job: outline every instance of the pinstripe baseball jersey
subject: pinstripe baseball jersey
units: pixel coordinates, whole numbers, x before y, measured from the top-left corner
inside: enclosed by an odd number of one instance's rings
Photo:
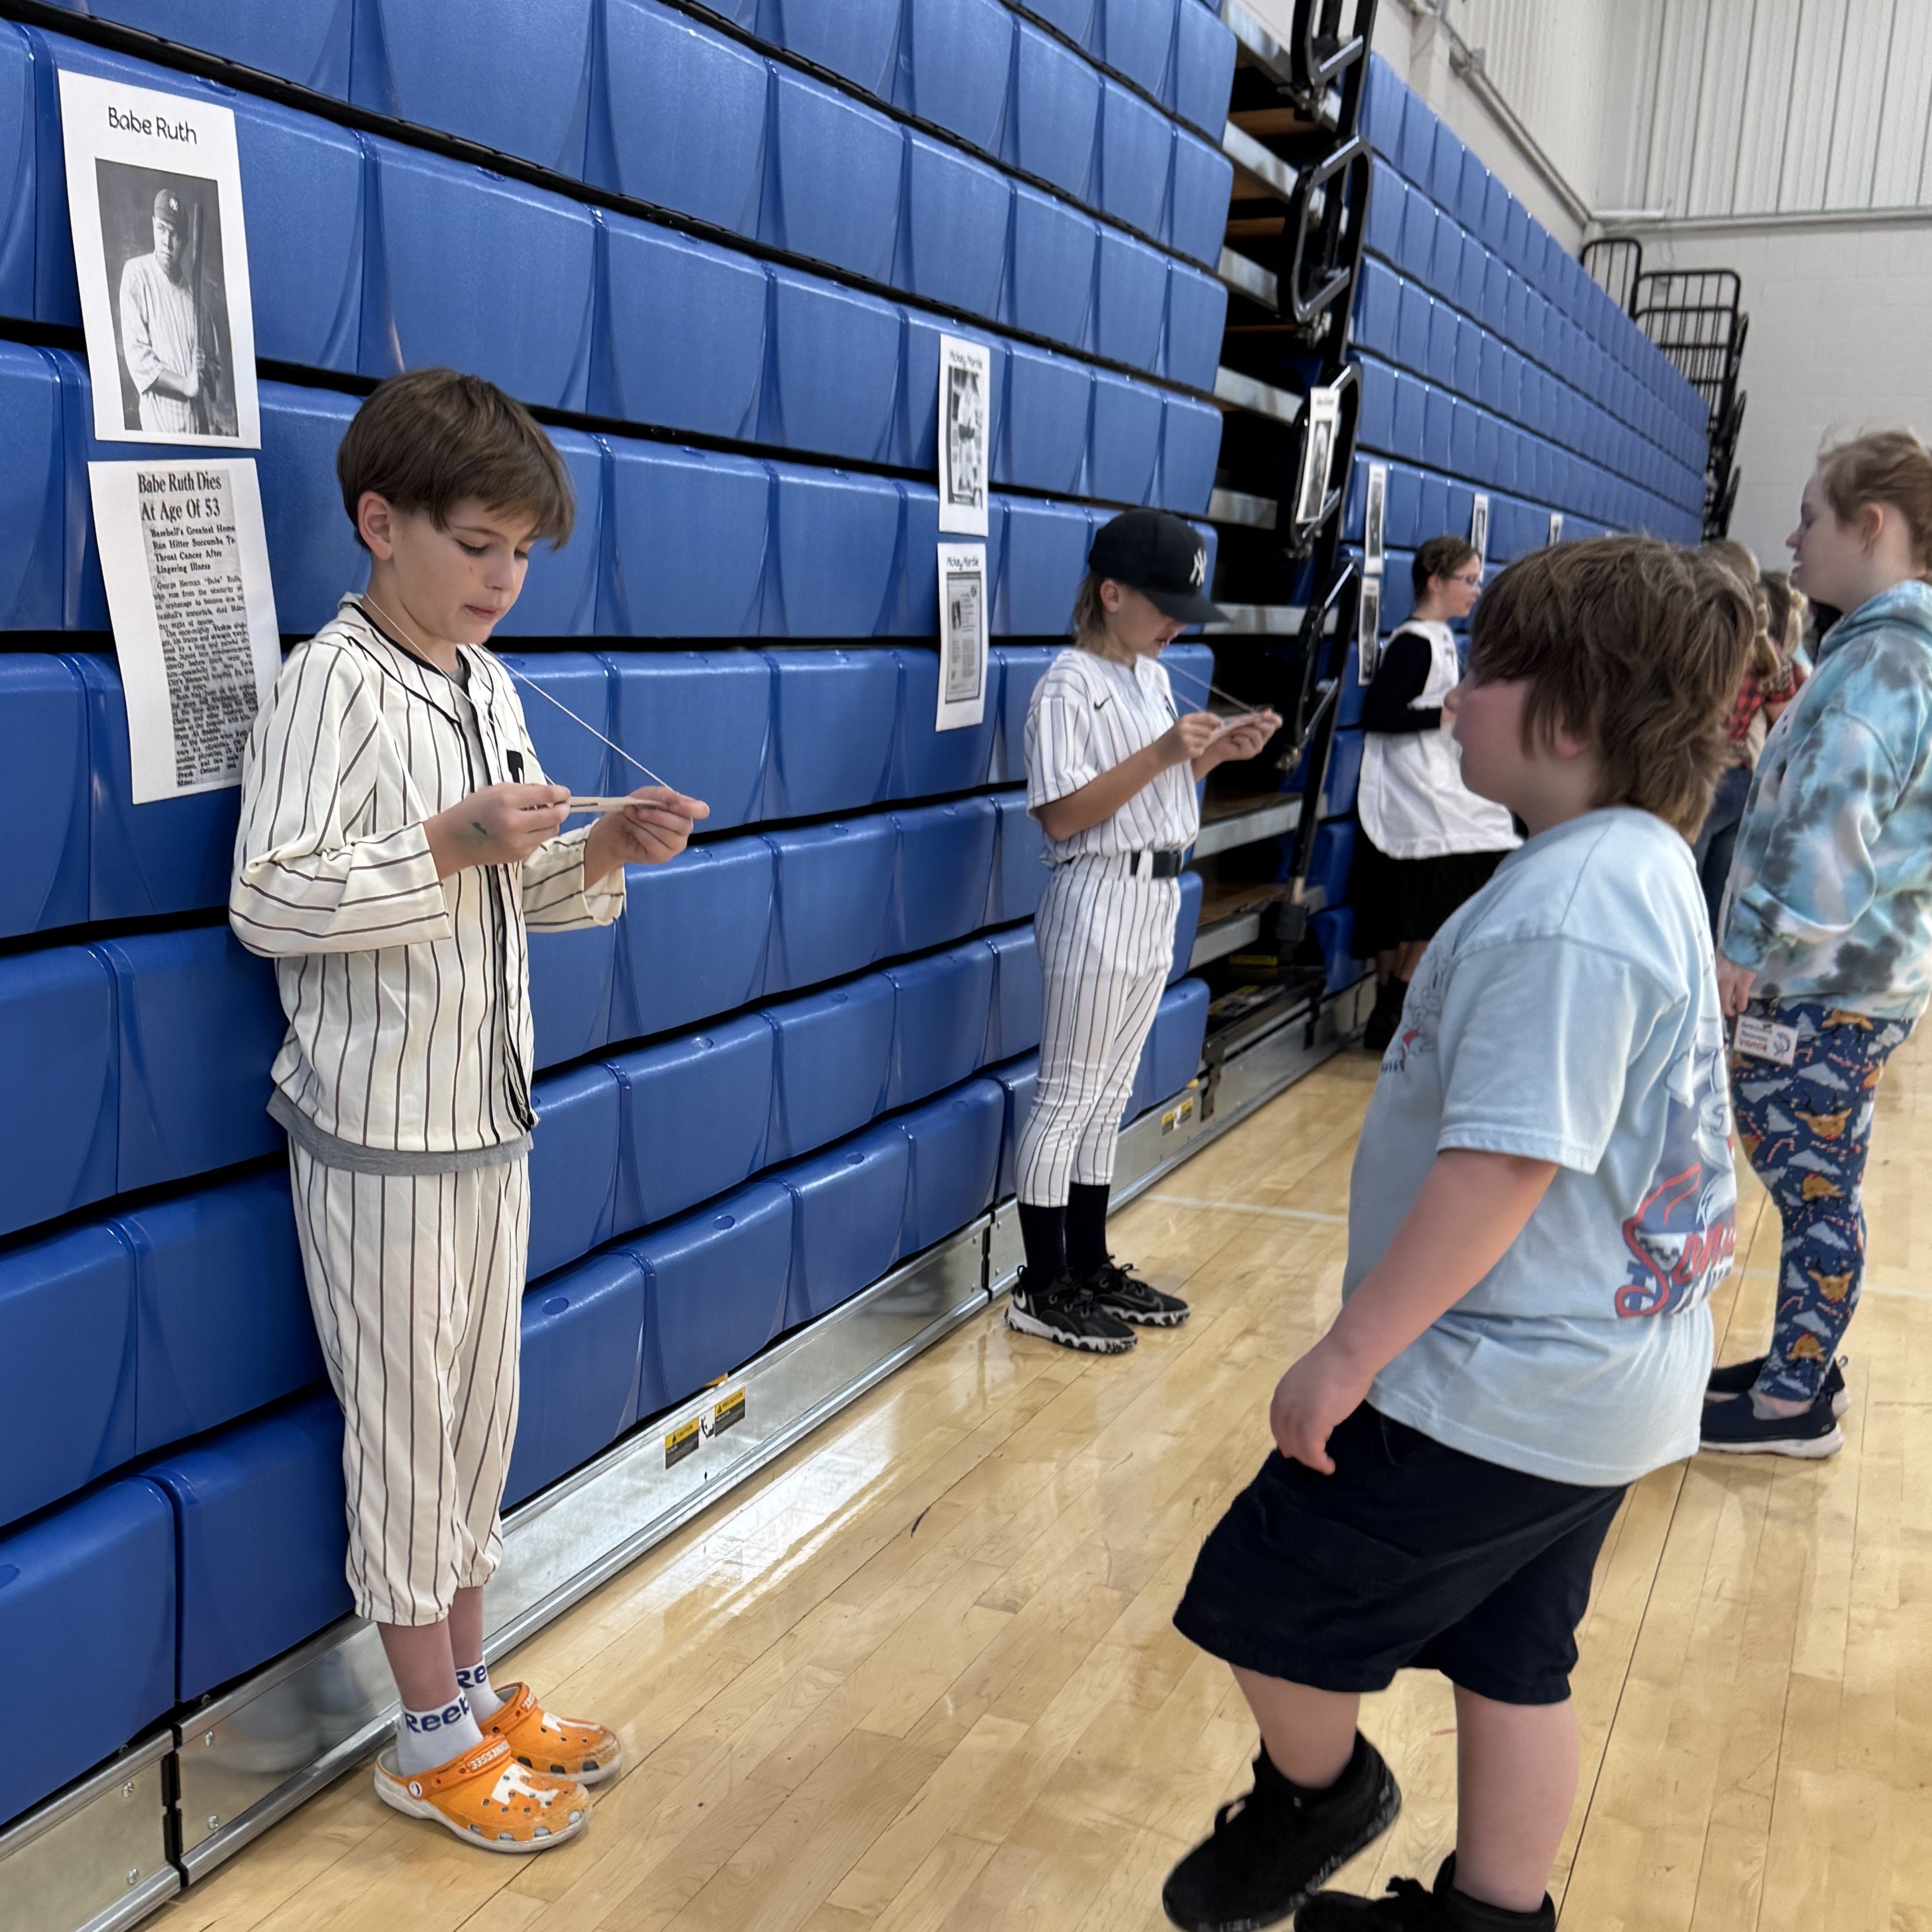
[[[192,434],[196,430],[194,404],[154,388],[156,377],[164,373],[183,381],[194,370],[199,334],[196,297],[188,287],[166,275],[152,254],[128,260],[123,268],[118,292],[122,355],[138,392],[141,426],[151,430]]]
[[[586,893],[582,873],[586,828],[560,836],[518,866],[473,866],[439,879],[424,822],[485,784],[543,778],[509,675],[486,649],[462,646],[463,680],[450,679],[384,634],[354,598],[344,598],[334,620],[289,656],[245,748],[230,921],[244,946],[274,961],[289,1030],[272,1070],[272,1114],[318,1159],[365,1172],[441,1172],[518,1158],[529,1147],[532,1037],[525,928],[559,930],[610,922],[625,905],[622,869]]]
[[[1029,812],[1078,790],[1166,734],[1178,718],[1166,670],[1155,658],[1138,656],[1130,667],[1078,648],[1063,650],[1035,688],[1024,729]],[[1199,830],[1198,804],[1190,766],[1185,760],[1166,769],[1108,819],[1066,839],[1047,841],[1047,856],[1056,864],[1075,856],[1118,854],[1146,848],[1178,848],[1192,844]]]

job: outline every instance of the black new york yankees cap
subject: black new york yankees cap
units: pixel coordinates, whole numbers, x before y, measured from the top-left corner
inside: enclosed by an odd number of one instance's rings
[[[1192,526],[1180,518],[1154,509],[1136,509],[1120,514],[1101,528],[1093,542],[1088,568],[1096,578],[1108,578],[1142,592],[1166,616],[1192,624],[1220,621],[1224,615],[1206,596],[1208,554],[1203,540]]]

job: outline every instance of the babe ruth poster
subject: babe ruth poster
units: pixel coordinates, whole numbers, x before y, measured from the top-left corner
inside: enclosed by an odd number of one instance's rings
[[[103,574],[124,691],[129,733],[133,802],[139,804],[238,784],[243,743],[280,667],[280,645],[256,466],[252,459],[212,457],[201,460],[94,462],[88,466]]]
[[[1384,568],[1385,559],[1384,532],[1388,470],[1387,464],[1371,464],[1367,471],[1364,518],[1364,551],[1363,568],[1366,574],[1378,577]]]
[[[101,440],[256,448],[260,442],[250,297],[233,111],[218,104],[64,70],[59,74],[70,218],[94,398],[94,434]]]
[[[1486,494],[1476,493],[1474,498],[1468,540],[1476,553],[1479,562],[1486,562],[1486,542],[1490,510],[1490,499]]]
[[[940,632],[940,666],[935,729],[943,730],[980,724],[984,716],[988,645],[986,548],[982,543],[939,545],[938,562]]]
[[[1358,595],[1358,683],[1365,690],[1372,682],[1379,662],[1379,608],[1382,585],[1378,577],[1365,577],[1361,580]]]
[[[985,536],[988,530],[988,482],[991,387],[991,351],[985,344],[950,336],[940,338],[938,364],[938,529],[944,532]]]
[[[1309,392],[1306,404],[1307,424],[1296,494],[1294,522],[1305,526],[1318,520],[1330,487],[1334,446],[1339,423],[1340,393],[1334,386],[1317,386]]]

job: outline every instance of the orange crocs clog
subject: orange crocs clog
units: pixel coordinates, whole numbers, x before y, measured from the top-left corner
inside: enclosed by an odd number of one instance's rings
[[[393,1748],[379,1755],[374,1777],[376,1790],[382,1801],[406,1814],[440,1823],[466,1843],[499,1853],[530,1853],[550,1849],[576,1835],[587,1821],[592,1806],[589,1794],[578,1781],[538,1773],[518,1760],[506,1738],[486,1734],[483,1744],[437,1767],[405,1778],[397,1768]]]
[[[602,1725],[550,1715],[544,1711],[530,1685],[514,1682],[497,1688],[503,1703],[493,1718],[479,1721],[485,1737],[500,1736],[508,1742],[518,1762],[536,1772],[591,1786],[614,1778],[622,1768],[622,1744],[614,1732]]]

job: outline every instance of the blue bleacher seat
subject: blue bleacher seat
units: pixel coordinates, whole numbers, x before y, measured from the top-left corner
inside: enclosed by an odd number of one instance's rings
[[[1028,10],[1097,58],[1101,46],[1100,0],[1034,0]]]
[[[596,224],[588,208],[564,198],[470,166],[368,136],[372,182],[359,365],[364,374],[379,376],[429,364],[446,364],[488,376],[521,401],[579,411],[586,407],[595,301]],[[451,302],[450,290],[487,283],[488,301]],[[506,278],[493,271],[506,258],[518,261],[518,273]]]
[[[976,788],[989,782],[991,762],[998,731],[1003,694],[1004,668],[1000,656],[989,652],[982,722],[939,730],[936,727],[940,660],[937,651],[910,646],[895,650],[900,673],[897,732],[885,795],[892,797],[918,797]]]
[[[1080,202],[1089,200],[1096,160],[1102,83],[1091,66],[1060,43],[1022,20],[1018,26],[1004,158],[1013,167],[1052,184]]]
[[[1137,506],[1151,502],[1156,488],[1162,417],[1162,396],[1153,388],[1102,371],[1095,373],[1093,386],[1093,414],[1088,482],[1090,494],[1113,502]]]
[[[567,651],[529,655],[512,652],[498,652],[500,661],[508,668],[543,773],[577,794],[601,795],[614,788],[629,790],[629,767],[622,766],[614,776],[607,770],[613,756],[596,734],[610,737],[614,733],[612,671],[608,660],[592,652]]]
[[[776,463],[772,520],[772,598],[768,600],[766,626],[770,634],[799,638],[868,637],[884,630],[896,584],[902,508],[901,488],[887,478]]]
[[[1210,406],[1171,393],[1163,398],[1163,428],[1160,500],[1161,506],[1181,514],[1203,514],[1208,508],[1220,452],[1222,430],[1221,412]]]
[[[1460,205],[1464,160],[1468,150],[1445,122],[1436,121],[1427,186],[1432,198],[1442,208],[1454,212]]]
[[[147,1453],[213,1428],[322,1381],[326,1369],[305,1286],[286,1172],[278,1169],[124,1212],[109,1224],[133,1256],[132,1276],[138,1328],[136,1451]]]
[[[781,267],[772,271],[770,376],[764,392],[761,440],[794,448],[874,461],[888,460],[892,455],[905,316],[896,304]],[[635,345],[640,358],[650,358],[654,345],[646,338]],[[755,370],[764,361],[753,364],[734,356],[736,368]],[[759,316],[762,331],[764,291],[760,286]]]
[[[890,96],[899,41],[900,0],[838,0],[837,5],[826,5],[822,0],[756,0],[756,29],[760,38],[840,75],[877,98]]]
[[[620,1088],[620,1127],[613,1140],[617,1174],[615,1226],[621,1232],[670,1217],[742,1182],[765,1162],[767,1124],[773,1107],[774,1030],[763,1013],[752,1013],[696,1033],[616,1057],[609,1064]]]
[[[1210,1000],[1210,991],[1204,980],[1189,976],[1170,986],[1162,996],[1150,1042],[1152,1056],[1150,1077],[1154,1102],[1161,1104],[1182,1090],[1198,1072]]]
[[[988,1060],[1004,1060],[1037,1046],[1042,1026],[1043,990],[1034,928],[1030,923],[988,934],[986,941],[995,962],[994,985],[986,1056]]]
[[[1353,933],[1354,909],[1346,906],[1316,913],[1310,922],[1310,931],[1320,950],[1327,971],[1326,991],[1332,994],[1345,989],[1364,976],[1370,968],[1354,957]]]
[[[0,1256],[0,1356],[8,1363],[13,1391],[0,1424],[0,1525],[10,1522],[81,1488],[136,1453],[136,1343],[132,1256],[110,1226],[84,1227]]]
[[[988,1070],[988,1076],[997,1081],[1002,1090],[1004,1105],[999,1168],[994,1198],[1004,1200],[1016,1191],[1015,1160],[1019,1136],[1032,1106],[1037,1083],[1037,1054],[1031,1053]]]
[[[310,635],[333,618],[342,595],[363,586],[369,562],[344,512],[334,468],[335,451],[358,404],[356,398],[337,392],[264,381],[260,386],[262,442],[259,462],[260,482],[278,626],[285,634]]]
[[[902,1107],[922,1100],[970,1076],[980,1064],[986,1042],[994,989],[995,958],[985,942],[975,940],[944,952],[886,969],[898,996],[893,1053],[886,1096],[889,1106]]]
[[[1091,341],[1096,298],[1095,272],[1100,238],[1100,225],[1073,207],[1020,183],[1013,190],[1010,254],[1004,319],[1023,331],[1076,348],[1086,348]]]
[[[708,835],[750,822],[761,814],[771,725],[772,666],[763,652],[742,649],[723,651],[610,653],[604,660],[614,674],[615,728],[608,734],[673,787],[704,800],[711,809],[701,828]],[[611,754],[614,783],[622,791],[651,782],[646,775]]]
[[[188,20],[172,0],[57,0],[74,11],[178,40],[322,93],[346,98],[349,92],[352,20],[357,0],[302,0],[302,3],[263,8],[252,0],[200,0]]]
[[[1183,710],[1208,708],[1209,684],[1215,669],[1213,647],[1196,638],[1181,640],[1168,646],[1162,655],[1161,663],[1168,673],[1177,701]],[[1210,550],[1209,579],[1212,579],[1212,555]]]
[[[581,432],[553,427],[548,432],[572,479],[575,508],[574,528],[568,543],[560,548],[541,542],[530,552],[527,574],[517,602],[498,625],[495,635],[503,638],[586,636],[595,633],[600,604],[608,606],[608,593],[603,584],[602,530],[604,460],[602,446],[594,438]]]
[[[8,1232],[68,1211],[114,1192],[119,1062],[115,1048],[115,992],[107,962],[94,949],[64,946],[0,958],[0,1060],[13,1070],[16,1098],[0,1147],[10,1184],[0,1207],[0,1232]]]
[[[620,1074],[610,1066],[592,1064],[548,1075],[533,1084],[531,1098],[538,1118],[530,1160],[530,1210],[527,1274],[533,1280],[574,1261],[615,1233],[620,1102]],[[688,1142],[682,1135],[670,1137],[673,1145],[683,1148]]]
[[[1101,0],[1102,44],[1097,51],[1107,65],[1158,98],[1168,85],[1174,35],[1177,0]]]
[[[1432,301],[1430,309],[1426,373],[1432,382],[1447,390],[1454,386],[1457,332],[1460,318],[1448,301]]]
[[[1135,369],[1155,371],[1160,368],[1167,291],[1168,263],[1155,250],[1104,225],[1100,231],[1092,345],[1100,357]]]
[[[766,1159],[773,1162],[798,1157],[865,1126],[884,1108],[890,1067],[897,994],[892,982],[883,974],[868,974],[838,988],[766,1009],[776,1038]]]
[[[1448,390],[1432,383],[1424,385],[1422,459],[1426,466],[1444,471],[1451,466],[1454,400]]]
[[[1002,794],[997,802],[1000,816],[1000,835],[996,873],[989,898],[988,922],[996,923],[1031,917],[1036,908],[1049,874],[1044,859],[1044,838],[1036,820],[1026,812],[1024,792]]]
[[[1183,131],[1177,134],[1174,145],[1172,181],[1168,224],[1163,236],[1178,253],[1210,268],[1218,262],[1232,188],[1233,164],[1218,148]]]
[[[1016,499],[1007,505],[1006,566],[996,590],[991,628],[1000,635],[1052,636],[1065,632],[1085,566],[1091,537],[1084,512],[1071,506]]]
[[[622,1251],[594,1256],[530,1287],[521,1298],[519,1417],[502,1502],[512,1507],[598,1454],[628,1428],[638,1412],[646,1296],[644,1270],[634,1256]]]
[[[1420,98],[1405,88],[1403,91],[1403,110],[1400,142],[1396,158],[1402,173],[1412,184],[1427,194],[1433,159],[1436,116]]]
[[[617,972],[609,1036],[612,1040],[638,1039],[743,1006],[762,991],[777,868],[773,848],[761,838],[746,837],[693,848],[664,866],[627,868],[628,911],[618,925]]]
[[[1157,238],[1163,233],[1172,164],[1174,133],[1172,124],[1138,95],[1110,80],[1103,82],[1101,110],[1098,202],[1101,210],[1144,235]]]
[[[656,0],[602,0],[605,52],[590,122],[586,178],[591,182],[747,236],[758,232],[765,169],[770,64],[758,55]]]
[[[960,136],[984,153],[999,154],[1005,126],[1016,17],[998,0],[909,0],[904,18],[896,100],[902,108]]]
[[[1481,316],[1490,258],[1486,250],[1473,234],[1466,232],[1462,237],[1454,298],[1458,307],[1467,315],[1479,321]]]
[[[1402,231],[1406,211],[1407,191],[1405,184],[1393,168],[1377,158],[1371,162],[1370,200],[1364,229],[1364,246],[1374,254],[1400,266],[1401,259]]]
[[[345,1507],[341,1457],[342,1415],[333,1394],[326,1390],[164,1457],[146,1472],[174,1508],[179,1570],[178,1695],[193,1699],[260,1664],[350,1611],[352,1600],[344,1576]]]
[[[1323,896],[1318,904],[1333,905],[1342,902],[1347,896],[1355,844],[1356,826],[1352,818],[1330,820],[1317,826],[1310,850],[1306,883],[1310,894],[1319,891]]]
[[[952,1235],[986,1210],[993,1200],[998,1172],[1006,1100],[998,1082],[981,1078],[903,1115],[901,1122],[910,1150],[900,1252],[911,1256]]]
[[[994,459],[997,478],[1003,483],[1068,495],[1082,495],[1085,478],[1095,371],[1069,358],[1015,344],[1006,358],[1006,388],[1001,412],[1002,434]]]
[[[1390,464],[1384,515],[1385,543],[1393,548],[1412,548],[1426,536],[1438,533],[1434,530],[1423,531],[1420,526],[1420,472],[1408,464],[1396,463]]]
[[[540,1070],[574,1059],[604,1045],[614,1034],[614,993],[616,980],[619,938],[632,915],[617,924],[560,932],[538,931],[529,935],[529,970],[536,1066]]]
[[[892,814],[898,830],[892,902],[885,948],[891,953],[914,952],[944,945],[975,929],[981,922],[995,858],[998,814],[991,800],[975,798],[899,810]]]
[[[773,678],[772,743],[763,812],[768,818],[802,818],[875,803],[885,796],[897,730],[899,701],[899,654],[882,648],[873,650],[773,650],[766,654]]]
[[[1439,212],[1423,190],[1405,186],[1403,189],[1399,250],[1394,262],[1405,278],[1426,290],[1430,285]]]
[[[1459,315],[1455,318],[1455,344],[1451,386],[1460,397],[1473,399],[1480,394],[1481,386],[1481,354],[1482,333],[1480,324],[1466,316]]]
[[[1395,358],[1402,367],[1419,375],[1428,373],[1432,302],[1419,283],[1406,280],[1401,284],[1395,342]]]
[[[10,459],[0,470],[0,630],[59,629],[64,621],[63,544],[64,519],[69,515],[87,516],[84,472],[77,489],[65,470],[62,390],[52,361],[38,349],[14,344],[0,344],[0,434]]]
[[[610,608],[599,614],[599,632],[638,636],[713,638],[758,634],[762,620],[772,478],[770,466],[754,459],[613,438],[608,512],[614,550]]]
[[[34,1695],[58,1699],[62,1720],[36,1750],[15,1754],[0,1775],[0,1824],[6,1822],[140,1736],[176,1702],[175,1525],[167,1501],[151,1482],[129,1479],[112,1485],[0,1540],[0,1640],[15,1656],[31,1659]]]
[[[824,1314],[884,1276],[898,1256],[907,1190],[910,1144],[897,1122],[884,1122],[823,1153],[776,1172],[773,1177],[790,1192],[794,1207],[792,1256],[784,1318],[788,1328]]]
[[[777,1332],[784,1319],[794,1246],[794,1203],[784,1187],[762,1180],[626,1244],[643,1269],[645,1286],[644,1366],[638,1412],[641,1417],[672,1405],[751,1360]]]
[[[89,726],[86,699],[76,664],[63,658],[24,653],[0,656],[0,740],[6,763],[15,773],[21,818],[11,866],[0,887],[0,934],[21,934],[82,922],[88,916]]]
[[[112,969],[115,982],[119,1125],[116,1188],[121,1192],[191,1175],[280,1149],[282,1132],[266,1116],[269,1070],[287,1028],[270,963],[248,954],[224,926],[138,934],[104,943],[98,950]]]
[[[991,775],[993,783],[1022,783],[1026,777],[1024,748],[1024,727],[1034,691],[1063,647],[1057,645],[1028,646],[1009,644],[994,647],[1003,668],[1000,729],[996,739]]]
[[[765,371],[770,268],[737,254],[608,210],[602,211],[602,319],[590,384],[589,409],[598,415],[732,439],[751,440],[758,435]],[[772,440],[791,440],[781,430]],[[801,446],[822,447],[807,438]]]
[[[1204,886],[1202,874],[1191,869],[1183,873],[1180,878],[1180,901],[1173,949],[1173,961],[1168,977],[1170,985],[1190,970],[1190,956],[1198,932]]]
[[[1395,376],[1388,448],[1412,461],[1421,460],[1424,445],[1428,386],[1420,378],[1404,373],[1397,373]]]
[[[1474,233],[1480,231],[1489,189],[1490,172],[1473,150],[1465,146],[1460,155],[1460,171],[1454,212],[1464,229]]]
[[[938,632],[938,580],[935,566],[939,534],[938,491],[934,484],[902,481],[898,486],[900,499],[900,526],[885,608],[878,627],[880,634],[895,637],[935,638]],[[1005,519],[998,504],[988,501],[985,568],[988,584],[997,584],[1004,555]]]
[[[1438,298],[1445,302],[1454,302],[1460,284],[1462,232],[1452,214],[1438,208],[1433,225],[1428,275],[1429,285]]]
[[[972,314],[991,316],[998,314],[1005,277],[1012,189],[1010,179],[995,168],[916,132],[907,132],[904,192],[893,282],[926,299]]]
[[[1318,818],[1324,818],[1340,815],[1352,809],[1361,760],[1362,734],[1358,731],[1336,731],[1330,746],[1318,805]]]
[[[1402,284],[1400,277],[1381,262],[1366,258],[1359,266],[1352,322],[1353,339],[1360,347],[1393,363],[1402,360],[1400,320]]]
[[[1236,38],[1215,12],[1182,5],[1179,9],[1174,51],[1172,102],[1178,117],[1216,141],[1226,122],[1236,58]]]
[[[772,993],[802,988],[862,969],[885,952],[897,841],[896,828],[890,814],[770,835],[768,842],[776,855],[777,877],[766,986]]]
[[[898,126],[886,117],[801,74],[779,68],[771,96],[772,186],[765,197],[759,224],[759,238],[775,247],[884,283],[890,279],[899,220],[903,136]]]

